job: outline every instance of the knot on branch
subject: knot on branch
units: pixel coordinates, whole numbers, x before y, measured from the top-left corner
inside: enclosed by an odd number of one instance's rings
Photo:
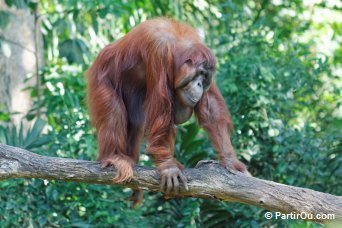
[[[225,174],[227,174],[227,172],[230,174],[236,174],[236,171],[232,170],[233,169],[226,168],[221,165],[219,161],[213,160],[201,160],[196,164],[195,169],[199,169],[215,171],[218,173]]]

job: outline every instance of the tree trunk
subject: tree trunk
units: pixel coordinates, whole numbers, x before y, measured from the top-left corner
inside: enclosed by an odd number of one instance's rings
[[[0,13],[7,15],[9,20],[7,24],[4,28],[0,28],[0,110],[7,112],[18,112],[18,115],[11,115],[11,119],[14,124],[18,125],[23,117],[32,106],[29,92],[22,90],[28,86],[32,86],[37,87],[37,75],[39,67],[43,64],[43,48],[42,35],[40,31],[40,22],[36,20],[34,13],[31,13],[28,8],[22,9],[18,9],[14,7],[9,7],[2,1],[0,1]],[[25,82],[28,78],[29,80]]]

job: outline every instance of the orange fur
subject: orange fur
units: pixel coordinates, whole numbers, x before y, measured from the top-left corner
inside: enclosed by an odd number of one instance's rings
[[[113,182],[121,183],[119,182],[129,181],[133,176],[133,169],[134,163],[130,158],[119,156],[114,156],[112,157],[107,159],[103,161],[101,161],[102,165],[102,167],[110,166],[110,165],[114,166],[117,171],[117,175],[113,180]]]

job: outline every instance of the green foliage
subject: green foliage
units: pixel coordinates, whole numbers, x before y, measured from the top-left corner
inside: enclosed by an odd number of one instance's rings
[[[12,13],[2,10],[0,10],[0,29],[1,29],[0,31],[5,29],[7,26],[10,20],[14,15]]]
[[[37,6],[37,2],[33,0],[5,0],[6,5],[10,7],[15,7],[19,9],[26,9],[35,10]]]
[[[0,106],[0,122],[9,122],[10,121],[10,117],[9,113],[5,112],[1,110],[2,107]]]
[[[209,148],[203,145],[209,145],[208,140],[203,134],[203,130],[201,130],[196,122],[193,119],[192,121],[183,125],[178,127],[178,135],[177,142],[175,150],[175,155],[181,163],[188,167],[194,167],[200,160],[209,159],[215,159],[215,153],[212,148]]]
[[[123,36],[134,26],[144,20],[157,16],[167,16],[186,21],[204,33],[206,42],[215,53],[218,63],[216,80],[230,109],[235,125],[233,144],[242,161],[246,162],[252,175],[281,183],[309,188],[338,195],[342,195],[341,118],[341,85],[338,73],[341,66],[342,47],[337,41],[341,38],[341,23],[318,20],[313,13],[328,9],[331,14],[341,14],[326,2],[308,7],[302,1],[294,0],[270,1],[265,0],[251,1],[220,0],[208,1],[110,1],[102,0],[94,1],[39,1],[44,40],[45,66],[40,73],[42,87],[40,92],[29,87],[34,104],[27,116],[29,120],[35,119],[38,108],[47,120],[46,134],[41,134],[44,124],[39,118],[32,128],[26,132],[20,127],[1,127],[0,132],[1,142],[22,147],[47,155],[92,160],[96,158],[97,144],[90,124],[86,103],[85,82],[83,74],[101,48]],[[266,220],[264,216],[265,210],[246,205],[197,199],[177,199],[165,200],[161,194],[145,193],[143,205],[133,211],[125,198],[130,195],[130,190],[116,187],[35,180],[0,181],[0,227],[19,226],[59,226],[86,227],[95,226],[152,227],[249,227],[274,226],[317,227],[317,224],[299,221],[279,220]],[[194,167],[198,161],[205,159],[215,159],[216,155],[205,132],[200,129],[194,118],[179,127],[174,155],[187,167]],[[336,47],[329,52],[323,52],[319,38],[328,31],[332,31],[329,48]],[[35,10],[37,5],[30,1],[6,1],[8,5]],[[0,11],[0,28],[6,27],[9,16]],[[148,157],[142,154],[141,165],[153,165]],[[10,115],[0,111],[0,121],[8,121]]]
[[[33,151],[40,148],[45,145],[52,141],[52,137],[50,135],[42,134],[41,134],[46,123],[46,122],[40,119],[37,119],[32,127],[28,129],[26,133],[24,134],[23,124],[22,121],[20,127],[17,132],[17,129],[15,125],[7,127],[0,126],[0,143],[3,143],[9,145],[22,148]]]
[[[68,63],[84,63],[83,55],[89,55],[89,53],[86,44],[80,39],[66,39],[68,40],[64,40],[59,46],[59,51],[60,57],[65,57],[68,61]]]

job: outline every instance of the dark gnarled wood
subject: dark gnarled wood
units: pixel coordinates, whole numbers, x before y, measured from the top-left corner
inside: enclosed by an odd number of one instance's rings
[[[240,173],[235,173],[223,168],[214,161],[203,161],[198,164],[196,168],[185,169],[185,173],[189,180],[189,192],[182,188],[177,196],[182,197],[188,197],[209,198],[232,202],[239,202],[266,208],[267,210],[285,213],[299,213],[303,212],[313,214],[334,214],[335,219],[342,219],[342,197],[316,191],[304,188],[289,186],[244,175]],[[101,184],[115,184],[112,180],[115,175],[115,170],[109,167],[102,169],[98,162],[43,156],[18,148],[0,144],[0,180],[15,178],[37,178],[79,182]],[[148,191],[160,191],[159,186],[159,175],[155,169],[146,167],[136,166],[134,170],[134,177],[131,181],[117,185],[128,187],[144,189]],[[324,222],[324,220],[314,219],[319,222]]]

